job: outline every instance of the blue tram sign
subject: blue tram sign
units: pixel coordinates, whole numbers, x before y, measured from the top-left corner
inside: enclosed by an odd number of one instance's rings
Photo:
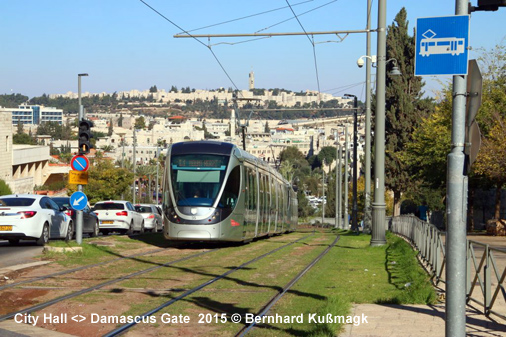
[[[418,18],[416,32],[415,67],[415,75],[419,76],[424,75],[467,75],[468,69],[469,24],[469,15],[459,15],[457,16],[427,18]]]

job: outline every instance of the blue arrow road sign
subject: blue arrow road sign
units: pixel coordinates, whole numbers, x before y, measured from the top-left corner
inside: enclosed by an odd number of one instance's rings
[[[416,32],[415,65],[415,75],[419,76],[424,75],[467,75],[468,67],[469,27],[469,15],[427,18],[418,18]]]
[[[78,191],[72,194],[70,198],[70,206],[75,210],[79,210],[77,211],[83,210],[86,206],[88,202],[87,196],[82,192]]]

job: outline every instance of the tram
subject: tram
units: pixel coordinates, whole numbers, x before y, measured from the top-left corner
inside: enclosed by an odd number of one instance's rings
[[[163,191],[164,235],[167,240],[248,242],[255,238],[294,231],[297,225],[298,204],[296,194],[288,181],[261,159],[257,158],[233,144],[214,141],[191,141],[172,144],[168,150],[164,174]]]

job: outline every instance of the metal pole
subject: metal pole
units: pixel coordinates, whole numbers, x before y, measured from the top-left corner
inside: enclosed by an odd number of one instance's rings
[[[133,182],[133,197],[132,201],[134,205],[136,202],[135,180],[136,162],[136,136],[135,127],[134,125],[133,132],[133,175],[134,173]],[[139,184],[139,191],[140,189],[140,182]]]
[[[358,213],[357,215],[358,210],[357,195],[357,186],[358,172],[357,168],[358,164],[358,153],[357,155],[358,147],[358,142],[357,138],[358,130],[358,123],[357,119],[358,115],[357,108],[358,108],[357,103],[357,98],[355,95],[354,102],[355,109],[354,116],[354,137],[353,144],[354,148],[353,155],[353,193],[352,216],[352,226],[353,230],[358,231],[357,219]]]
[[[385,211],[386,207],[384,193],[385,195],[385,92],[386,70],[386,0],[378,0],[378,20],[377,53],[376,95],[377,102],[376,106],[375,135],[375,159],[374,168],[375,176],[374,201],[372,204],[372,231],[371,246],[380,246],[386,244],[385,215]]]
[[[76,226],[75,231],[76,241],[78,245],[82,244],[82,240],[83,218],[83,214],[82,210],[76,210]],[[78,122],[84,119],[84,110],[82,105],[81,96],[81,76],[88,76],[88,74],[78,74]],[[81,192],[83,191],[83,187],[80,183],[77,187],[77,190]]]
[[[323,193],[322,200],[322,228],[324,224],[325,210],[325,175],[324,166],[324,162],[323,160],[322,171],[322,189]]]
[[[348,144],[348,128],[346,124],[345,131],[345,148],[344,181],[344,214],[343,229],[348,229],[349,227],[348,210],[348,179],[349,169],[348,171],[349,166],[348,159],[349,155]]]
[[[340,162],[339,153],[339,144],[337,144],[336,149],[336,169],[335,167],[336,175],[335,174],[336,178],[335,184],[336,182],[335,195],[335,228],[339,228],[339,220],[338,216],[339,212],[339,185],[338,180],[339,174],[338,169],[339,171],[339,160]],[[337,138],[340,137],[338,133]]]
[[[368,0],[367,9],[367,24],[366,28],[368,31],[366,35],[366,55],[370,57],[366,57],[366,96],[365,119],[366,117],[365,126],[365,188],[364,192],[365,196],[364,215],[364,225],[363,232],[369,234],[371,231],[371,72],[372,60],[370,59],[371,53],[371,33],[369,32],[371,24],[371,16],[372,0]]]
[[[340,142],[338,145],[338,176],[337,180],[338,192],[336,195],[336,203],[338,203],[338,215],[337,213],[338,219],[338,228],[342,228],[342,199],[343,201],[342,192],[342,148]]]
[[[159,190],[159,160],[160,152],[158,146],[157,147],[157,152],[156,169],[156,203],[158,206],[159,202],[158,192]]]
[[[447,205],[447,243],[446,294],[447,298],[446,305],[446,337],[466,336],[466,225],[467,199],[467,177],[465,171],[465,156],[464,152],[466,109],[466,76],[453,76],[453,98],[452,121],[452,150],[448,156]],[[468,15],[468,8],[467,1],[461,0],[456,0],[456,15]]]

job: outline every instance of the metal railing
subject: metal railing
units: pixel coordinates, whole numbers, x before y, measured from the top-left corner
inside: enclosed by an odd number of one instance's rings
[[[467,260],[467,302],[475,302],[483,307],[483,313],[488,317],[491,313],[506,320],[506,293],[504,284],[506,277],[506,252],[492,247],[487,244],[472,240],[467,240],[467,250],[466,254]],[[414,216],[397,216],[392,218],[389,230],[394,233],[402,236],[409,240],[419,252],[420,257],[431,275],[436,286],[441,282],[445,283],[444,267],[446,263],[444,238],[445,232],[441,231],[434,226]],[[501,256],[501,263],[495,258]],[[481,289],[481,293],[474,289]],[[492,310],[495,304],[496,310]]]

